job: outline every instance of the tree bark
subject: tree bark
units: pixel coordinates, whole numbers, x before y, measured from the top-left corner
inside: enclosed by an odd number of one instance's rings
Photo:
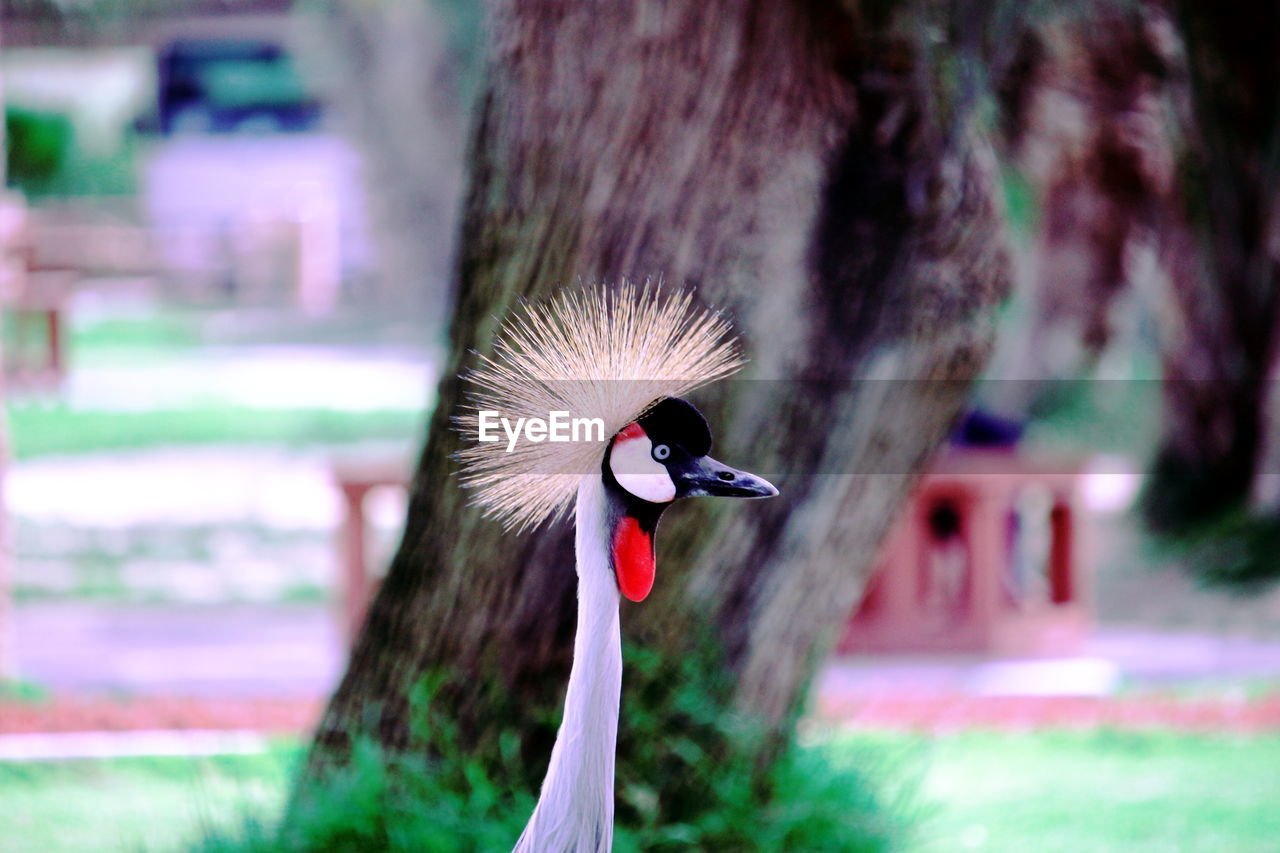
[[[337,0],[328,4],[304,4],[295,17],[294,35],[309,79],[333,106],[339,124],[361,153],[365,204],[377,265],[376,281],[360,293],[362,303],[393,309],[427,329],[427,339],[434,345],[444,337],[450,300],[448,285],[464,134],[464,100],[459,62],[446,50],[445,23],[424,1],[400,0],[375,4]]]
[[[486,754],[486,732],[515,714],[535,782],[549,750],[569,662],[575,609],[572,530],[565,524],[509,535],[467,506],[449,458],[461,445],[449,422],[461,391],[455,377],[489,346],[499,321],[521,298],[540,300],[578,280],[664,279],[731,313],[751,361],[746,377],[696,395],[716,431],[718,457],[774,478],[782,497],[746,507],[692,501],[669,512],[658,538],[658,580],[649,602],[625,609],[623,632],[669,657],[687,652],[692,637],[713,630],[740,707],[777,723],[788,719],[859,595],[881,537],[916,475],[943,438],[989,348],[991,309],[1007,287],[1007,268],[985,145],[963,120],[940,122],[931,111],[931,80],[905,37],[836,5],[730,0],[711,10],[698,4],[525,2],[493,5],[491,58],[472,140],[450,349],[426,445],[412,485],[406,533],[318,733],[312,769],[341,759],[353,735],[370,735],[394,750],[411,743],[408,686],[424,672],[452,673],[433,707],[447,707],[475,754]]]
[[[1172,28],[1166,16],[1143,6],[1095,8],[1090,16],[1068,10],[1028,31],[998,88],[1002,104],[1002,145],[1034,190],[1036,214],[1025,262],[1027,320],[1006,339],[995,370],[1001,378],[1020,379],[991,392],[999,409],[1022,419],[1051,391],[1053,382],[1094,377],[1107,350],[1119,338],[1120,348],[1136,346],[1137,315],[1152,295],[1137,288],[1131,258],[1135,245],[1150,243],[1162,203],[1168,199],[1173,181],[1173,136],[1168,107]]]
[[[1112,302],[1129,283],[1125,257],[1132,241],[1153,238],[1169,286],[1160,294],[1158,320],[1164,383],[1163,430],[1141,504],[1150,527],[1164,533],[1185,533],[1248,502],[1275,508],[1278,478],[1259,478],[1280,456],[1280,430],[1268,431],[1265,420],[1274,369],[1276,200],[1280,124],[1277,120],[1280,63],[1271,49],[1280,27],[1274,7],[1258,3],[1250,12],[1189,0],[1169,4],[1154,1],[1124,8],[1097,7],[1085,18],[1071,16],[1038,29],[1014,85],[1007,87],[1009,138],[1018,160],[1042,187],[1044,213],[1031,292],[1033,317],[1015,363],[1035,379],[1070,376],[1093,363],[1110,338]]]
[[[1274,48],[1280,36],[1280,10],[1274,4],[1256,3],[1228,8],[1213,3],[1188,0],[1175,4],[1174,17],[1186,49],[1181,183],[1161,232],[1173,286],[1171,320],[1164,328],[1165,430],[1145,495],[1145,513],[1152,527],[1163,532],[1183,532],[1248,503],[1263,458],[1263,429],[1269,378],[1275,356],[1278,287],[1276,198],[1280,182],[1280,56]]]

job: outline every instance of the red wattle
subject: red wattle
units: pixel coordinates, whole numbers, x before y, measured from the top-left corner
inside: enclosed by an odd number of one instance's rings
[[[613,539],[613,552],[616,577],[620,592],[630,601],[639,602],[645,599],[651,591],[655,575],[655,562],[651,536],[641,529],[637,520],[629,516],[624,516],[617,525]]]
[[[615,443],[627,441],[646,436],[646,434],[641,426],[637,422],[633,422],[618,432],[614,439]]]

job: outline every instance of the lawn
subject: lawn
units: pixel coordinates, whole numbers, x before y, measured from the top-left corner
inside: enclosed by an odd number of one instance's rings
[[[929,816],[921,827],[922,851],[950,851],[1112,853],[1247,853],[1280,850],[1280,737],[1213,737],[1163,733],[1126,733],[1104,731],[1089,733],[1048,732],[1019,734],[967,733],[931,740],[877,735],[873,740],[925,759],[923,796]]]
[[[271,819],[280,811],[298,749],[294,745],[281,745],[266,754],[193,758],[141,758],[51,763],[0,763],[0,849],[7,853],[59,853],[63,851],[93,851],[97,853],[180,850],[206,827],[223,828],[248,818]]]
[[[377,408],[330,405],[256,407],[212,398],[142,410],[69,406],[63,394],[34,394],[12,391],[5,400],[11,451],[16,458],[181,445],[250,444],[289,447],[341,444],[374,440],[413,444],[420,441],[426,418],[424,407],[429,384],[425,380],[421,391],[406,396],[403,405]],[[385,321],[377,325],[362,317],[299,325],[285,316],[267,315],[249,323],[241,312],[126,305],[113,312],[96,309],[87,316],[73,315],[68,337],[72,367],[109,367],[119,369],[182,365],[195,377],[218,373],[219,361],[200,357],[213,350],[234,355],[264,344],[316,347],[321,354],[348,353],[357,360],[386,346],[422,357],[423,346],[415,346],[400,327]],[[137,383],[149,382],[151,374],[139,372]],[[6,315],[2,323],[10,327],[14,320]]]
[[[417,409],[361,411],[353,412],[329,409],[293,409],[273,410],[223,406],[179,410],[128,412],[74,411],[60,405],[11,403],[7,409],[13,454],[18,460],[56,454],[94,452],[180,445],[241,444],[276,445],[289,448],[368,441],[394,441],[409,444],[419,440],[426,415]]]
[[[1280,831],[1280,736],[1236,738],[1164,734],[1042,732],[1025,734],[965,733],[934,738],[876,733],[848,736],[836,744],[881,754],[908,778],[920,778],[920,853],[963,851],[1178,853],[1275,851]],[[281,805],[298,747],[282,744],[266,755],[192,759],[135,759],[57,764],[0,764],[0,834],[5,852],[177,850],[205,827],[229,827],[243,815],[272,815]]]

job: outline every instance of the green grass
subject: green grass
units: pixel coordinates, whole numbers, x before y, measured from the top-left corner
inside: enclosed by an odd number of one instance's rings
[[[1220,853],[1258,853],[1280,849],[1280,737],[1220,737],[1163,733],[1123,733],[1104,731],[1089,733],[1046,732],[1022,734],[970,733],[931,739],[884,735],[859,736],[852,741],[878,743],[926,764],[924,795],[938,810],[922,829],[922,851],[986,851],[990,853],[1067,853]]]
[[[254,815],[271,821],[281,808],[299,748],[282,745],[263,755],[198,758],[145,758],[47,763],[0,763],[0,849],[8,853],[58,853],[62,851],[93,851],[97,853],[174,850],[191,844],[210,828],[224,828]]]
[[[103,360],[154,358],[182,350],[195,350],[211,346],[222,348],[283,345],[332,347],[353,349],[386,348],[417,352],[441,344],[424,338],[422,319],[402,312],[390,317],[385,312],[348,308],[327,318],[301,317],[289,308],[227,304],[196,306],[155,304],[122,311],[114,316],[88,317],[73,311],[69,314],[68,342],[73,362],[94,363]]]
[[[197,347],[202,341],[202,320],[199,314],[189,311],[167,310],[143,317],[124,317],[99,320],[89,324],[73,323],[69,341],[72,352],[81,357],[96,356],[99,350],[136,349],[152,353]]]
[[[0,702],[39,703],[47,701],[50,697],[49,691],[41,685],[34,682],[18,679],[0,679]]]
[[[291,409],[261,409],[211,402],[164,410],[130,412],[71,409],[59,402],[13,395],[7,404],[11,449],[17,458],[178,445],[245,444],[319,445],[369,440],[384,440],[414,443],[420,440],[426,412],[411,407],[360,412],[323,408]],[[69,337],[72,362],[88,364],[152,364],[179,351],[197,351],[208,342],[210,322],[218,312],[167,308],[141,315],[112,318],[72,324]],[[339,324],[332,329],[291,330],[305,342],[307,334],[342,343],[345,335],[380,340],[367,320],[351,322],[355,329]],[[12,332],[14,317],[6,316],[3,321],[7,332]]]
[[[843,737],[833,748],[910,768],[907,775],[922,774],[927,810],[919,831],[919,853],[978,851],[1102,853],[1248,853],[1277,850],[1280,826],[1280,737],[1222,737],[1160,733],[1102,733],[1045,732],[1024,734],[968,733],[934,738],[874,733]],[[299,747],[280,744],[270,754],[199,759],[134,759],[56,764],[0,764],[0,847],[7,853],[186,849],[210,827],[229,829],[249,815],[270,821],[283,801]]]
[[[372,440],[418,441],[426,416],[415,410],[385,410],[358,412],[318,409],[270,410],[227,406],[161,411],[125,412],[75,411],[60,405],[13,404],[7,409],[13,456],[20,459],[51,455],[178,445],[245,444],[279,444],[291,447]]]

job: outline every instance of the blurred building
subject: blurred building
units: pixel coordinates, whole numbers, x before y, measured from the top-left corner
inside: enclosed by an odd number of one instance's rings
[[[178,2],[114,4],[100,15],[50,2],[12,3],[4,6],[2,68],[10,149],[8,183],[25,192],[38,214],[33,220],[41,252],[59,254],[58,262],[94,273],[152,273],[175,296],[257,302],[291,299],[312,312],[334,306],[345,289],[358,291],[371,272],[358,156],[332,129],[325,106],[301,77],[290,54],[290,2]]]

